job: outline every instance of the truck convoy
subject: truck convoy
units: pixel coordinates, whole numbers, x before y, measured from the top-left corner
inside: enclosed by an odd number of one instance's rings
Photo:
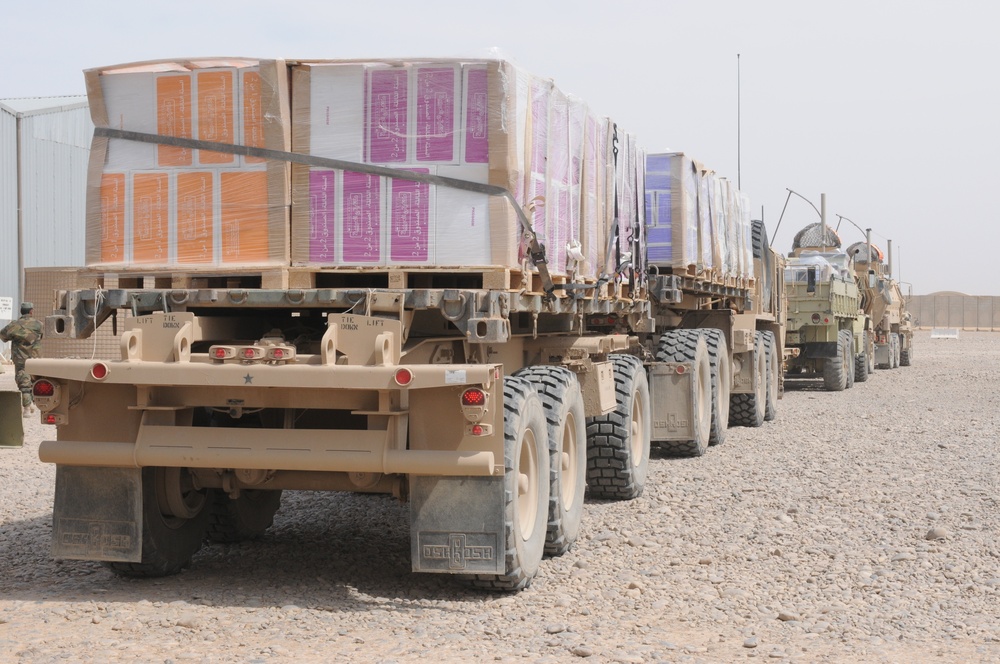
[[[567,552],[580,533],[584,497],[629,500],[644,492],[651,446],[694,456],[723,441],[729,425],[758,426],[776,416],[785,339],[784,258],[769,246],[763,223],[750,221],[748,201],[726,180],[681,153],[645,154],[630,135],[551,85],[500,60],[328,61],[187,60],[110,66],[85,73],[96,128],[88,189],[88,268],[101,287],[57,292],[55,313],[46,319],[47,338],[85,338],[102,325],[124,323],[117,360],[46,358],[29,362],[42,422],[55,425],[56,439],[41,442],[40,459],[57,465],[52,550],[57,557],[103,561],[119,575],[146,577],[177,573],[206,540],[236,541],[258,537],[270,526],[285,490],[323,490],[389,494],[409,504],[412,570],[458,575],[475,587],[514,590],[530,585],[544,556]]]
[[[866,381],[876,368],[888,369],[910,365],[912,354],[912,323],[897,282],[890,277],[891,269],[883,266],[883,253],[869,241],[855,243],[843,251],[839,234],[826,225],[825,218],[819,223],[808,225],[796,234],[785,272],[788,295],[787,347],[799,351],[787,364],[788,374],[800,377],[821,376],[826,390],[839,391],[852,387],[854,383]]]

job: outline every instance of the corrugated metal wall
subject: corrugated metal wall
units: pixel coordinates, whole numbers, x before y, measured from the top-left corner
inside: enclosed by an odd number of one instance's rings
[[[953,292],[942,292],[925,295],[914,296],[908,304],[908,308],[916,325],[921,328],[952,328],[968,330],[1000,330],[1000,296],[974,296]]]
[[[11,297],[17,300],[17,270],[18,266],[16,184],[17,179],[16,142],[16,117],[0,108],[0,297]],[[0,325],[5,325],[7,321],[0,319]]]
[[[13,297],[15,318],[21,296],[18,290],[18,183],[19,170],[22,213],[22,247],[24,267],[83,266],[85,258],[85,205],[87,165],[93,129],[88,107],[82,97],[0,101],[0,296]],[[17,158],[18,133],[20,133],[20,170]]]
[[[22,143],[22,186],[24,267],[79,266],[84,265],[86,175],[93,128],[87,107],[51,113],[42,113],[25,116],[21,121]]]

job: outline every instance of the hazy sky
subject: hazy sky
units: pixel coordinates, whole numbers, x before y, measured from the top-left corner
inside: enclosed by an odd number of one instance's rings
[[[396,57],[485,57],[499,53],[534,74],[553,78],[558,86],[633,133],[647,151],[683,150],[742,186],[773,235],[790,187],[820,207],[820,193],[827,193],[828,221],[835,225],[837,213],[873,230],[875,243],[893,240],[896,272],[918,295],[948,289],[979,295],[1000,293],[995,276],[1000,269],[1000,216],[996,203],[1000,179],[1000,53],[997,49],[1000,4],[983,0],[841,0],[822,3],[805,0],[616,0],[465,2],[442,0],[362,2],[302,0],[292,2],[163,0],[152,2],[9,0],[0,12],[0,98],[84,93],[82,69],[146,59],[221,55],[298,58]],[[773,243],[787,254],[794,232],[819,217],[807,203],[793,196]],[[864,237],[845,221],[840,230],[846,245]]]

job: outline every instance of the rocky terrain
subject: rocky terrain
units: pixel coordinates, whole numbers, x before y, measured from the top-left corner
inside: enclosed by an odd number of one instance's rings
[[[447,576],[410,573],[407,506],[383,497],[287,491],[272,530],[260,542],[204,546],[187,571],[173,578],[140,581],[117,578],[97,562],[54,561],[49,554],[54,468],[37,461],[38,444],[55,430],[28,420],[24,448],[0,450],[0,662],[133,662],[436,661],[567,662],[729,662],[758,660],[804,662],[1000,662],[1000,464],[997,457],[1000,410],[1000,334],[963,332],[958,340],[931,339],[925,331],[916,338],[914,366],[881,372],[843,393],[824,393],[815,382],[789,381],[777,418],[759,429],[732,429],[723,445],[694,460],[654,456],[644,495],[633,502],[586,501],[583,535],[569,554],[545,561],[532,587],[516,595],[490,594],[466,589]],[[0,378],[0,390],[15,390],[10,367]]]

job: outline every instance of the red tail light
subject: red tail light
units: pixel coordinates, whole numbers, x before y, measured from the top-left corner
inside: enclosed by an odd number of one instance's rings
[[[48,380],[40,379],[34,383],[32,390],[33,396],[38,397],[50,397],[54,395],[55,391],[55,385]]]
[[[486,399],[486,395],[484,391],[478,388],[468,388],[462,395],[461,402],[463,406],[484,406]]]
[[[107,366],[103,363],[97,363],[92,366],[90,373],[92,377],[98,380],[103,380],[108,374],[109,370]]]
[[[217,359],[225,359],[227,355],[226,350],[220,347],[214,348],[214,357]]]

